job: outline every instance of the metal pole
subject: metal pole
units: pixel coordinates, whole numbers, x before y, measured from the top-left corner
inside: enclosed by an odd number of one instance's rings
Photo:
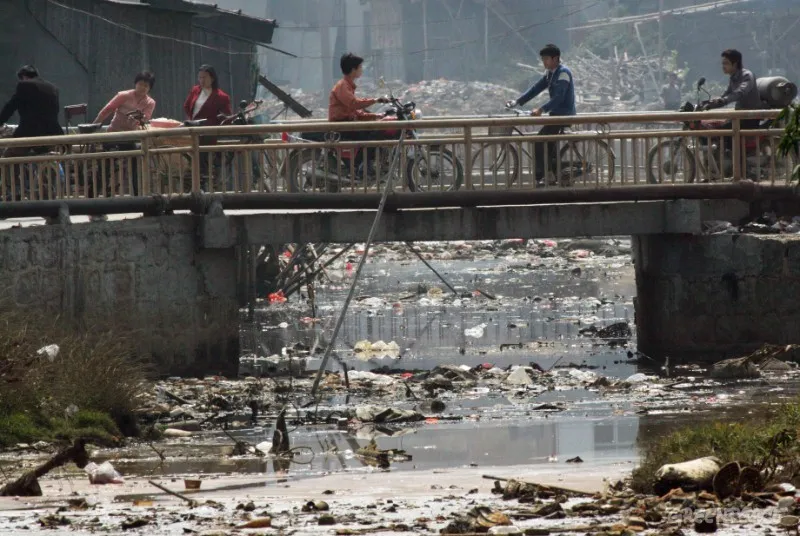
[[[427,9],[427,0],[422,0],[423,24],[423,39],[424,59],[423,78],[426,79],[430,78],[429,67],[429,63],[430,59],[429,54],[428,30]]]
[[[733,133],[732,146],[733,172],[733,180],[738,181],[742,180],[742,171],[741,150],[742,146],[741,144],[742,140],[741,133],[741,123],[739,119],[733,119],[732,124]]]
[[[664,47],[665,47],[663,35],[663,0],[659,0],[658,28],[659,56],[659,86],[664,85]]]
[[[488,4],[490,0],[484,0],[484,44],[485,64],[489,65],[489,6]]]
[[[192,133],[191,141],[192,145],[192,160],[191,164],[192,184],[192,193],[199,193],[201,189],[200,172],[200,162],[201,154],[199,148],[199,137],[196,133]]]
[[[458,293],[452,285],[440,274],[425,260],[421,253],[415,250],[412,242],[406,242],[406,244],[409,248],[419,259],[428,268],[447,286],[450,291],[458,297]]]
[[[359,277],[368,256],[371,244],[377,230],[390,191],[392,191],[392,179],[398,165],[404,142],[406,131],[402,129],[397,149],[393,157],[384,191],[374,220],[367,239],[363,255],[359,263],[347,297],[340,313],[330,341],[327,347],[313,384],[310,397],[314,398],[320,382],[330,357],[350,303],[354,295]]]

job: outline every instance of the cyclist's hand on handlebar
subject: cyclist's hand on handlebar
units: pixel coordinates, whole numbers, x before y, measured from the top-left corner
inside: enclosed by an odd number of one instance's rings
[[[510,109],[515,108],[518,104],[518,102],[514,100],[510,100],[505,103],[505,107],[508,109]]]
[[[390,100],[389,98],[385,96],[382,96],[376,99],[377,103],[384,104],[386,104],[390,102]]]

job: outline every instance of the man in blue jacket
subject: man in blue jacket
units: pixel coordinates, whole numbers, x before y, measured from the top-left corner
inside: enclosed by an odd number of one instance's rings
[[[531,116],[541,116],[544,112],[552,116],[576,116],[574,82],[572,73],[565,65],[561,64],[561,51],[555,44],[548,44],[540,52],[540,56],[546,71],[543,77],[517,100],[506,103],[509,108],[524,105],[547,89],[550,97],[546,103],[532,112]],[[544,177],[545,164],[544,159],[544,145],[538,142],[534,147],[535,153],[536,181],[540,184]],[[548,170],[556,170],[557,150],[557,143],[547,143]],[[545,136],[562,134],[567,125],[544,125],[538,133]]]

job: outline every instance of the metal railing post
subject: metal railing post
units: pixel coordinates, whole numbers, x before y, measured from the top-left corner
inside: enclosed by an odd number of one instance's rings
[[[465,185],[466,189],[471,190],[473,189],[472,165],[473,161],[472,154],[472,131],[471,127],[464,127],[464,147],[465,155],[464,159],[465,181]]]
[[[191,170],[192,182],[192,193],[200,193],[200,158],[201,158],[199,142],[199,137],[196,133],[192,133],[191,137],[192,145],[192,166]]]
[[[142,164],[139,168],[139,177],[136,177],[135,180],[140,180],[139,187],[139,195],[148,195],[150,191],[150,180],[151,174],[149,153],[150,145],[150,139],[144,136],[141,140]]]
[[[736,181],[742,180],[741,151],[742,146],[741,143],[742,140],[741,135],[741,120],[735,117],[732,121],[733,136],[732,145],[733,175],[733,180]]]

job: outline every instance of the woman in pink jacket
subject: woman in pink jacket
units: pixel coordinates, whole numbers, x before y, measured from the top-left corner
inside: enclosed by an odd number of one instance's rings
[[[152,117],[155,108],[156,102],[149,94],[155,84],[155,76],[149,72],[142,72],[136,75],[134,83],[134,89],[121,91],[114,96],[98,114],[94,122],[100,125],[113,114],[108,130],[110,132],[119,132],[137,130],[141,128],[139,122],[127,115],[134,111],[141,111],[145,119],[149,121]],[[133,158],[130,171],[133,188],[132,195],[137,196],[139,191],[138,158]],[[107,150],[118,151],[136,150],[136,143],[132,141],[106,145]],[[128,190],[128,177],[124,177],[122,191]]]

